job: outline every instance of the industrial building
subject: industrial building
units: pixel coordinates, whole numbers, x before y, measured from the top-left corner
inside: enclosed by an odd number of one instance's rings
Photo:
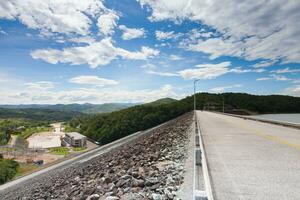
[[[68,132],[70,133],[65,133],[65,136],[62,141],[62,145],[65,146],[81,147],[85,147],[86,145],[86,136],[83,135],[77,132]]]

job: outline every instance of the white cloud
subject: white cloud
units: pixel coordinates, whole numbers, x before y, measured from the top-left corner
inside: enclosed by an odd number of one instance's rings
[[[92,21],[89,16],[94,17],[104,12],[109,12],[109,10],[103,5],[102,1],[94,0],[82,0],[78,1],[68,0],[45,0],[41,1],[31,0],[8,0],[0,2],[0,18],[11,20],[19,20],[23,24],[32,29],[37,29],[43,31],[44,33],[48,32],[69,34],[70,33],[74,33],[82,35],[86,35],[90,33],[90,28]]]
[[[277,61],[278,60],[271,61],[273,60],[269,60],[267,61],[262,61],[253,65],[254,68],[257,68],[268,67],[276,63]]]
[[[122,38],[124,40],[130,40],[136,38],[140,38],[145,36],[145,30],[142,28],[136,29],[138,28],[129,28],[124,25],[120,25],[119,28],[123,31]]]
[[[138,90],[128,90],[120,89],[115,86],[102,87],[90,88],[83,88],[68,90],[53,91],[52,89],[42,90],[33,90],[29,87],[26,87],[19,90],[3,90],[0,87],[0,104],[33,104],[31,103],[40,104],[53,104],[62,103],[66,104],[73,103],[93,103],[98,104],[102,103],[119,102],[148,102],[167,97],[178,98],[182,98],[182,95],[179,95],[174,92],[174,88],[170,85],[165,85],[159,88],[152,90],[148,89]]]
[[[119,55],[124,58],[128,59],[139,60],[147,60],[148,58],[152,58],[159,55],[160,52],[158,50],[143,46],[140,51],[131,52],[124,49],[118,48],[117,47],[118,52],[118,56]]]
[[[230,56],[230,55],[239,57],[243,55],[244,44],[241,42],[236,42],[220,39],[222,38],[210,38],[212,39],[203,40],[199,40],[198,39],[196,43],[190,43],[189,41],[182,43],[181,42],[181,47],[191,51],[197,51],[206,53],[210,55],[209,59],[213,59],[212,60],[224,55]]]
[[[224,86],[216,87],[211,89],[211,91],[217,93],[221,93],[228,89],[230,89],[242,87],[242,85],[240,84],[233,84],[235,85]]]
[[[177,23],[185,19],[200,22],[216,30],[221,35],[217,37],[206,39],[200,39],[195,43],[186,42],[184,46],[189,50],[200,51],[209,54],[211,59],[223,56],[234,56],[244,58],[248,60],[265,59],[274,61],[279,59],[283,63],[300,63],[300,45],[297,44],[300,39],[300,34],[298,34],[300,30],[300,5],[298,1],[289,0],[287,1],[278,0],[268,1],[250,1],[228,0],[215,0],[207,1],[189,0],[191,1],[181,0],[172,1],[164,0],[138,0],[142,6],[151,8],[152,14],[149,19],[153,21],[172,20]]]
[[[156,65],[150,64],[152,63],[148,63],[139,67],[150,70],[152,70],[156,69]]]
[[[267,71],[263,69],[244,69],[240,67],[237,67],[230,70],[230,72],[236,73],[240,74],[241,73],[250,73],[248,72],[261,73]]]
[[[273,78],[269,77],[263,77],[261,78],[257,78],[256,81],[262,81],[271,80]]]
[[[131,52],[121,48],[115,47],[111,38],[106,38],[100,41],[85,46],[75,47],[66,48],[62,50],[48,49],[41,49],[31,52],[31,56],[35,59],[41,59],[52,64],[57,64],[58,62],[65,63],[71,63],[72,65],[89,64],[93,68],[103,65],[109,64],[113,60],[119,57],[126,59],[143,60],[159,55],[159,51],[148,47],[142,47],[141,51],[137,51]]]
[[[79,84],[93,85],[100,86],[117,85],[118,83],[117,81],[103,78],[96,76],[81,75],[81,76],[74,77],[69,80],[69,82]]]
[[[287,88],[283,91],[283,94],[295,96],[299,96],[300,98],[300,85],[295,85],[295,86]]]
[[[89,36],[84,36],[86,37],[74,37],[69,39],[70,42],[78,43],[89,44],[96,42],[94,38]]]
[[[210,31],[206,31],[206,30],[202,28],[203,29],[193,29],[190,31],[189,31],[187,35],[190,40],[193,41],[197,41],[195,40],[199,39],[209,38],[215,35],[214,33]]]
[[[196,65],[197,68],[190,69],[186,69],[178,72],[184,79],[212,79],[227,73],[229,72],[229,68],[228,67],[232,64],[229,62],[221,62],[223,63],[213,64],[202,64]]]
[[[38,82],[31,82],[23,84],[28,87],[26,88],[29,90],[48,90],[54,88],[54,83],[49,81],[40,81]]]
[[[107,13],[102,15],[98,18],[97,25],[101,33],[107,36],[108,35],[110,35],[114,33],[114,29],[117,25],[117,22],[116,22],[119,18],[119,17],[116,12],[111,11]]]
[[[291,69],[287,67],[287,68],[270,71],[273,73],[281,74],[288,73],[299,73],[300,71],[299,67],[298,69]]]
[[[162,76],[169,77],[180,76],[176,73],[166,72],[160,72],[152,70],[147,70],[146,73],[151,74]]]
[[[275,74],[272,74],[268,77],[257,78],[256,80],[259,81],[273,80],[278,81],[290,81],[293,79],[287,78],[287,77]]]
[[[162,40],[175,39],[181,36],[183,34],[178,33],[177,34],[173,32],[175,31],[166,32],[160,31],[156,31],[155,34],[157,40]]]
[[[275,80],[278,81],[289,81],[292,79],[287,78],[287,77],[274,74],[269,75]]]
[[[5,31],[1,29],[1,26],[0,28],[0,34],[7,35],[7,31],[6,33]]]
[[[183,58],[181,56],[175,55],[170,55],[169,59],[175,61],[182,60]]]
[[[175,72],[168,72],[156,71],[156,66],[149,68],[145,66],[144,68],[147,68],[146,73],[151,74],[162,76],[171,77],[180,76],[185,79],[212,79],[225,74],[228,73],[239,73],[237,74],[253,72],[256,73],[264,72],[266,70],[260,69],[242,69],[241,67],[229,68],[232,64],[229,62],[220,62],[222,63],[214,64],[210,64],[212,63],[206,64],[199,64],[194,67],[196,68],[190,68]]]

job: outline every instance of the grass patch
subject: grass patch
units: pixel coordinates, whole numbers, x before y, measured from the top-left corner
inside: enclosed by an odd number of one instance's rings
[[[17,170],[17,173],[15,177],[17,177],[30,173],[28,172],[32,172],[39,168],[39,166],[32,164],[27,164],[21,163],[23,164],[20,164]]]
[[[10,180],[16,175],[17,171],[17,170],[19,166],[18,162],[15,161],[10,159],[4,159],[2,155],[0,153],[0,184],[2,184]]]
[[[69,154],[69,149],[66,147],[54,147],[56,148],[51,148],[49,149],[49,153],[56,155],[65,155],[65,156]]]
[[[86,149],[86,147],[73,147],[72,150],[75,151],[82,151]]]
[[[5,147],[0,147],[0,152],[11,152],[17,150],[15,148]]]
[[[64,124],[64,131],[67,132],[79,132],[80,130],[80,129],[72,127],[68,124]]]

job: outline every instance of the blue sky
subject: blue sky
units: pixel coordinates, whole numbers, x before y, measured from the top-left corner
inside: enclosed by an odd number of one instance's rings
[[[181,98],[193,93],[193,80],[200,79],[197,90],[208,92],[245,92],[255,94],[279,94],[300,96],[300,16],[299,12],[300,4],[291,0],[284,2],[277,0],[273,1],[241,2],[237,0],[211,0],[211,2],[191,0],[187,2],[183,0],[175,0],[171,2],[166,0],[129,0],[119,1],[83,0],[79,1],[63,0],[59,1],[49,0],[42,1],[28,0],[7,0],[0,3],[0,104],[59,103],[78,103],[133,102],[146,102],[165,97]]]

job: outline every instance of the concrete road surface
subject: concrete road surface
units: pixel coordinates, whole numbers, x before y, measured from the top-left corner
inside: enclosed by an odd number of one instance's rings
[[[237,200],[241,199],[262,200],[268,199],[269,200],[295,200],[300,199],[300,130],[266,123],[238,118],[214,113],[197,111],[197,114],[200,124],[203,136],[204,145],[206,149],[209,171],[211,176],[215,199],[220,200]]]

